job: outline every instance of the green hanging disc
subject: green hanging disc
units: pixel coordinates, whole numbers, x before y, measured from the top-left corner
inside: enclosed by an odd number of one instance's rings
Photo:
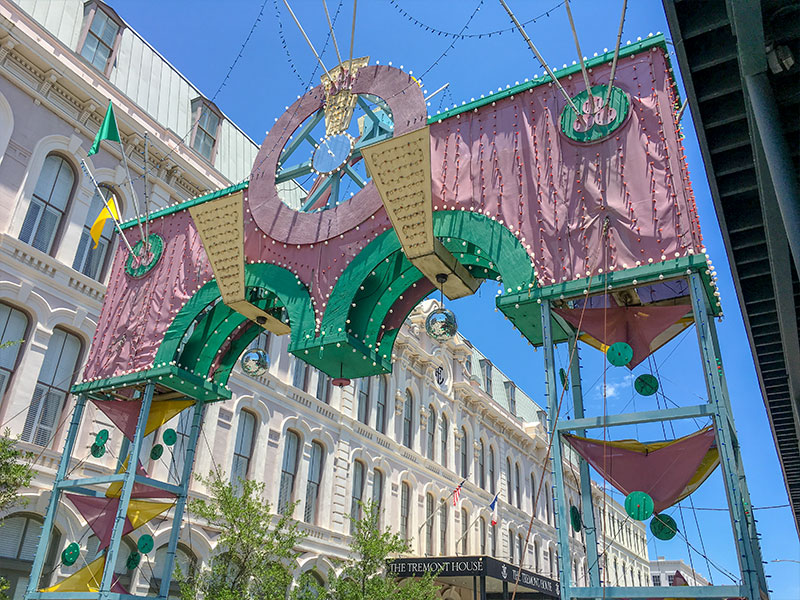
[[[150,453],[150,457],[154,460],[158,460],[162,456],[164,449],[161,444],[157,444],[152,447]]]
[[[560,369],[559,373],[563,389],[566,391],[570,390],[569,389],[569,381],[566,372],[563,368],[560,368]]]
[[[101,444],[93,443],[90,450],[93,457],[98,458],[102,457],[105,453],[106,450],[105,445]]]
[[[574,530],[578,533],[582,528],[582,522],[581,515],[579,510],[576,506],[572,505],[570,508],[570,512],[571,524]]]
[[[128,570],[132,570],[136,568],[139,564],[141,559],[141,554],[136,551],[131,551],[126,561],[126,567]]]
[[[80,546],[75,542],[71,542],[62,552],[61,557],[62,563],[66,566],[70,566],[74,564],[77,560],[79,556],[80,552]]]
[[[644,396],[654,395],[659,388],[659,383],[656,377],[651,374],[642,374],[635,379],[634,386],[635,390],[640,394]]]
[[[175,430],[171,428],[167,428],[163,433],[162,438],[164,442],[167,446],[172,446],[176,443],[177,439],[177,435]]]
[[[626,513],[632,518],[636,520],[643,521],[647,519],[653,514],[654,508],[654,503],[649,494],[641,491],[635,491],[628,494],[625,500],[625,505]]]
[[[611,345],[606,352],[607,357],[610,363],[615,366],[625,366],[633,359],[633,350],[630,345],[624,342],[618,342]]]
[[[109,433],[107,429],[101,429],[96,435],[95,444],[99,445],[103,445],[107,442],[109,437]]]
[[[666,541],[672,539],[676,534],[678,528],[675,520],[667,514],[655,514],[650,523],[650,528],[653,535],[658,539]]]
[[[147,534],[143,534],[139,539],[137,543],[137,547],[139,551],[143,554],[147,554],[153,549],[154,545],[154,541],[151,535]]]

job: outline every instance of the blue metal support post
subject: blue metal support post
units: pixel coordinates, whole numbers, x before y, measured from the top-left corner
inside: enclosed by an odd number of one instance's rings
[[[65,479],[77,437],[86,402],[86,396],[81,393],[77,398],[69,428],[65,439],[64,448],[49,501],[47,510],[30,575],[26,594],[26,598],[37,592],[51,536],[61,492],[57,484]]]
[[[198,399],[194,407],[193,420],[180,482],[181,490],[177,498],[172,521],[172,528],[169,539],[167,552],[164,562],[158,598],[168,598],[174,563],[181,528],[183,515],[187,499],[196,448],[202,425],[202,419],[205,403]]]
[[[759,600],[767,591],[754,524],[751,528],[752,515],[746,514],[744,505],[746,486],[744,475],[738,456],[738,446],[733,429],[733,419],[725,379],[722,373],[722,364],[714,323],[710,313],[702,282],[698,273],[691,273],[689,277],[692,305],[706,384],[710,402],[715,410],[714,420],[717,444],[733,529],[744,589],[748,600]]]
[[[555,500],[556,508],[556,518],[559,547],[558,564],[560,588],[560,596],[562,600],[568,600],[571,596],[571,571],[569,567],[564,567],[570,562],[570,548],[568,534],[568,523],[566,517],[566,509],[561,440],[561,435],[557,427],[559,398],[557,393],[554,348],[552,332],[552,314],[549,300],[543,300],[541,307],[542,329],[547,397],[548,403],[548,423],[550,434],[553,438],[551,453],[556,486]]]
[[[589,567],[589,584],[596,587],[600,585],[599,568],[599,560],[597,548],[597,535],[594,517],[591,481],[588,462],[581,457],[579,461],[580,485],[580,492],[582,500],[582,518],[586,543],[586,557]],[[584,413],[579,356],[579,351],[577,343],[576,333],[570,336],[569,345],[571,359],[570,378],[575,419],[580,419],[584,417]],[[583,429],[577,429],[575,433],[580,436],[585,436],[587,432]]]
[[[116,516],[109,545],[106,551],[106,559],[99,591],[100,600],[111,598],[111,588],[113,583],[114,571],[128,509],[136,474],[136,469],[145,434],[145,430],[156,384],[148,382],[145,387],[134,437],[129,451],[128,466],[125,473]]]

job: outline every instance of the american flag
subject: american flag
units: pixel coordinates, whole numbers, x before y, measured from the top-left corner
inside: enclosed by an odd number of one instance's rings
[[[458,504],[457,503],[460,498],[461,489],[466,480],[462,480],[462,481],[454,490],[452,495],[453,497],[453,505],[454,507]]]

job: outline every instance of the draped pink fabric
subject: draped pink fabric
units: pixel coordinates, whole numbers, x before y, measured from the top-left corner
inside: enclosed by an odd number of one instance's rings
[[[716,441],[713,428],[707,427],[701,431],[665,444],[657,444],[658,449],[650,450],[645,444],[635,451],[626,445],[636,446],[636,441],[609,442],[570,435],[564,436],[571,446],[598,471],[600,475],[621,492],[626,495],[634,491],[642,491],[648,493],[654,501],[656,513],[663,511],[686,495],[685,491],[702,467],[708,453]]]
[[[106,548],[109,544],[119,503],[119,498],[95,497],[67,493],[66,496],[81,514],[100,541],[99,550]],[[134,530],[133,526],[127,517],[123,529],[123,536]]]
[[[663,333],[689,313],[691,307],[684,305],[674,306],[647,306],[574,309],[553,309],[557,314],[561,316],[569,323],[583,331],[607,346],[617,342],[626,342],[633,348],[633,358],[627,366],[633,368],[645,359],[662,344],[669,340],[659,340],[660,344],[655,345],[654,341]]]

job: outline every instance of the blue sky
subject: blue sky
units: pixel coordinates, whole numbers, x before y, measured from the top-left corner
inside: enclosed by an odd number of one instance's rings
[[[319,83],[319,67],[280,0],[265,0],[262,17],[233,71],[229,71],[261,9],[262,0],[195,0],[191,2],[110,0],[117,12],[210,98],[258,144],[273,122],[309,85]],[[432,99],[430,113],[544,72],[516,31],[458,40],[426,29],[458,33],[479,6],[465,33],[472,34],[508,29],[510,21],[497,0],[426,1],[416,0],[362,0],[358,5],[354,55],[394,64],[421,76],[428,92],[450,82],[448,90]],[[725,316],[718,328],[740,443],[774,599],[797,598],[800,590],[800,563],[800,547],[790,508],[761,508],[786,505],[788,500],[711,199],[691,119],[685,117],[687,155],[707,247],[717,269]],[[544,404],[542,353],[533,351],[494,308],[495,287],[487,282],[477,296],[452,303],[463,333],[536,400]],[[732,583],[723,571],[739,573],[719,470],[681,508],[670,511],[693,547],[708,554],[713,564],[692,549],[691,561],[698,572],[720,584]],[[559,0],[509,0],[522,23],[539,16],[526,29],[553,69],[577,59],[564,6]],[[668,401],[683,405],[704,401],[706,394],[699,365],[696,334],[691,328],[654,355]],[[622,1],[573,0],[571,4],[584,55],[588,56],[614,46]],[[638,0],[629,2],[622,43],[668,29],[660,0]],[[605,394],[609,413],[653,408],[655,402],[633,394],[631,375],[626,370],[613,368],[606,373]],[[587,413],[600,414],[603,403],[603,356],[588,347],[581,352]],[[321,1],[292,0],[292,6],[318,51],[325,46],[327,27]],[[705,424],[688,422],[614,430],[613,436],[654,440],[683,435]],[[336,32],[343,53],[349,46],[353,3],[327,0],[332,18],[338,13]],[[689,559],[688,544],[678,536],[670,542],[649,543],[650,556]],[[328,43],[322,58],[329,67],[336,63],[333,47]],[[562,349],[558,360],[566,367],[566,352]],[[635,374],[648,371],[646,363],[637,368]],[[398,5],[417,21],[401,14]]]

